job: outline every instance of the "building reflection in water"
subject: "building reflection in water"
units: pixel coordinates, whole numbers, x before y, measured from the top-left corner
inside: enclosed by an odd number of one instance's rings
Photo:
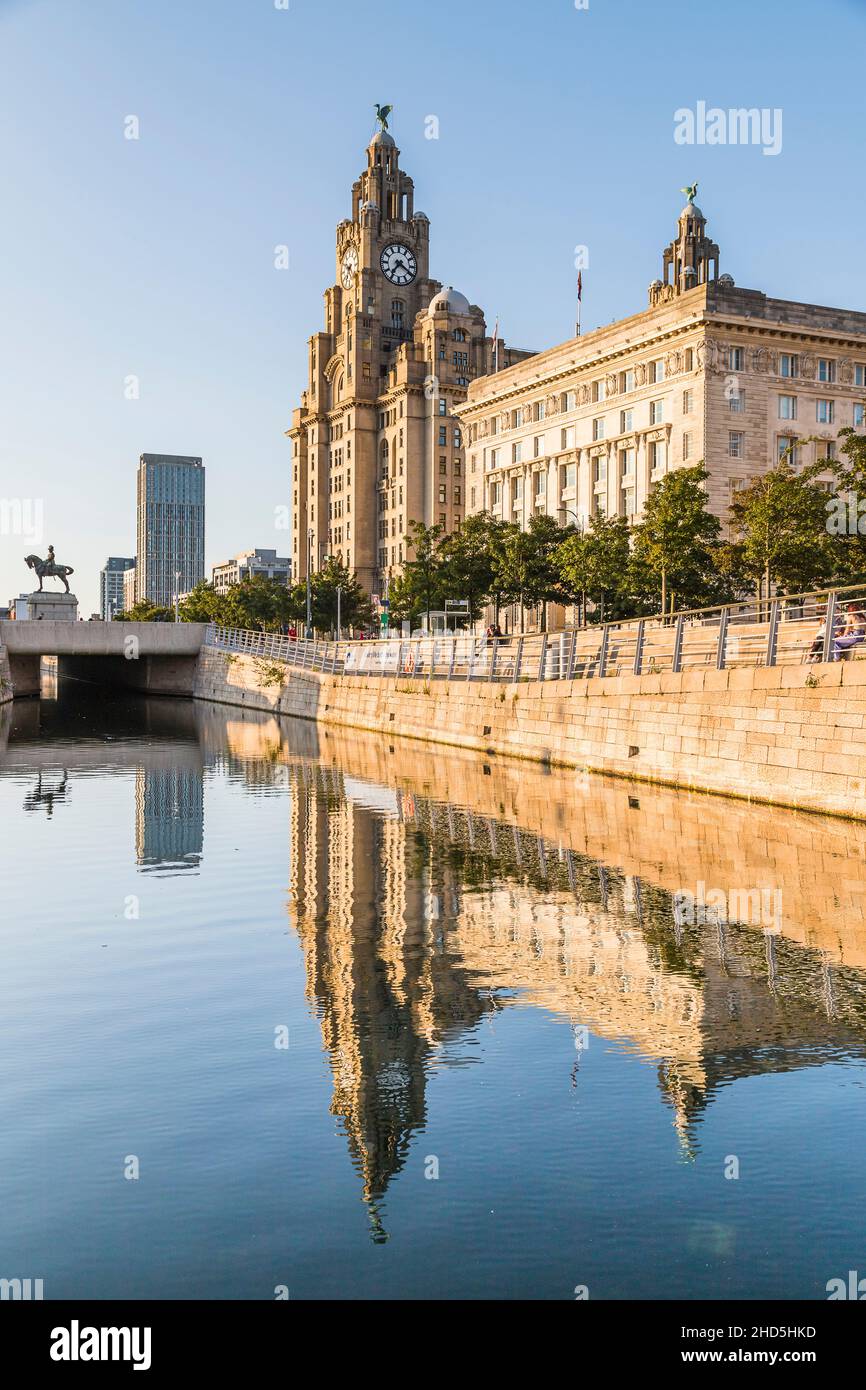
[[[201,861],[204,833],[204,802],[203,769],[197,748],[189,751],[186,758],[164,766],[139,767],[136,772],[135,807],[136,862],[142,870],[163,872],[197,868]]]
[[[578,1045],[584,1028],[655,1065],[661,1097],[670,1110],[684,1160],[696,1155],[701,1116],[719,1089],[743,1077],[819,1065],[841,1054],[866,1054],[866,989],[861,936],[853,930],[854,967],[823,946],[801,943],[803,923],[786,920],[780,933],[738,923],[676,925],[670,888],[570,847],[567,814],[556,841],[509,820],[411,790],[399,774],[390,786],[363,780],[363,755],[339,742],[329,766],[318,760],[296,763],[291,774],[291,908],[306,958],[308,994],[316,1004],[334,1079],[332,1110],[342,1121],[378,1239],[382,1238],[383,1200],[388,1183],[404,1164],[412,1136],[425,1125],[425,1079],[438,1056],[447,1062],[487,1011],[537,1005],[569,1022]],[[632,811],[639,800],[608,782],[593,793],[618,797]],[[824,819],[798,818],[797,834],[822,835]],[[572,1084],[579,1084],[580,1053],[569,1050]],[[853,895],[866,891],[862,861]],[[838,913],[826,926],[832,940],[839,931]],[[682,798],[689,815],[702,813],[691,798]],[[765,816],[765,811],[743,806],[733,813]],[[657,842],[643,850],[666,859]],[[411,752],[402,767],[419,766]]]

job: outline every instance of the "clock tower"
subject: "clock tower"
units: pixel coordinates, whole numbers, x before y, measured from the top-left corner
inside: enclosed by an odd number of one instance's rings
[[[492,350],[481,309],[429,277],[429,220],[414,207],[414,181],[400,168],[400,153],[383,120],[366,149],[366,167],[352,186],[351,215],[336,226],[335,281],[324,293],[325,329],[308,339],[308,384],[286,436],[291,440],[293,510],[292,573],[296,581],[319,569],[330,554],[349,566],[369,593],[384,596],[386,585],[409,557],[406,535],[413,519],[450,531],[461,522],[466,501],[465,466],[459,422],[451,418],[451,405],[463,400],[470,380],[491,370]],[[512,359],[503,351],[502,366]]]

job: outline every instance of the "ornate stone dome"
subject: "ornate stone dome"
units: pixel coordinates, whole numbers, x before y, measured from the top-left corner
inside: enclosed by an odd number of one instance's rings
[[[427,312],[431,315],[444,312],[469,315],[470,311],[470,304],[467,298],[451,286],[447,286],[437,293],[431,301]]]
[[[386,131],[382,129],[378,129],[370,140],[370,147],[384,146],[395,148],[396,144],[392,136]]]

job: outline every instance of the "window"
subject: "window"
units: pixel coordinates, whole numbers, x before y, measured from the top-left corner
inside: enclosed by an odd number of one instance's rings
[[[524,422],[524,412],[522,408],[517,408],[512,411],[511,418],[511,428],[519,428]]]
[[[591,395],[592,402],[600,402],[604,401],[606,396],[605,383],[602,379],[592,382]]]
[[[729,347],[727,351],[727,366],[729,371],[736,372],[742,371],[744,367],[744,349],[740,347]]]
[[[866,405],[859,403],[855,403],[853,410],[853,421],[855,429],[863,426],[866,418]]]
[[[468,353],[464,351],[454,351],[452,355],[452,361],[455,366],[464,368],[468,367],[469,360]]]
[[[662,470],[666,467],[667,459],[667,448],[666,443],[659,441],[650,443],[649,450],[650,467],[651,473],[657,470]]]
[[[443,456],[440,456],[439,463],[439,475],[447,475],[447,458]]]
[[[458,328],[453,330],[452,336],[455,341],[464,342],[466,341],[466,334],[464,330]]]
[[[438,413],[441,417],[447,415],[447,402],[445,398],[439,398],[438,405]]]
[[[454,486],[453,498],[454,504],[458,506],[461,504],[461,499],[462,495],[460,486]]]
[[[818,381],[826,383],[835,383],[836,379],[836,363],[834,359],[822,359],[818,359]]]
[[[730,392],[728,399],[729,411],[735,413],[743,413],[745,409],[745,388],[737,387]]]
[[[371,377],[371,366],[369,362],[365,361],[362,364],[362,378],[368,381]]]
[[[496,436],[498,433],[498,417],[494,416],[488,420],[488,432],[490,436]]]
[[[439,427],[438,443],[440,447],[445,447],[447,444],[447,427],[443,425]]]
[[[632,483],[635,470],[635,453],[634,449],[629,449],[620,452],[620,459],[621,473],[624,479],[628,477],[632,479]]]
[[[491,498],[493,506],[499,506],[501,503],[502,488],[500,482],[497,482],[492,485],[491,492]]]
[[[664,403],[662,399],[658,399],[650,402],[650,425],[656,425],[662,422],[663,418],[663,411]]]
[[[692,437],[689,432],[684,432],[682,438],[682,457],[684,461],[691,457]]]
[[[518,463],[522,461],[522,441],[517,441],[512,446],[512,463]]]
[[[577,474],[577,465],[574,463],[569,463],[560,471],[563,479],[563,490],[573,490],[576,488]]]
[[[569,426],[561,429],[561,449],[566,449],[573,448],[575,444],[575,426]]]
[[[594,441],[599,441],[604,439],[605,435],[605,422],[603,417],[595,417],[592,423],[592,437]]]
[[[818,399],[816,402],[816,422],[820,424],[832,424],[834,421],[834,402],[829,399]]]
[[[446,529],[447,525],[447,516],[444,514],[440,514],[439,519],[439,524],[441,528]]]
[[[402,328],[404,317],[404,304],[402,300],[394,299],[391,305],[391,314],[392,326],[398,328]]]
[[[729,437],[728,456],[734,458],[744,458],[744,433],[741,431],[729,431]]]
[[[539,401],[535,403],[534,410],[534,419],[536,422],[545,420],[546,410],[546,406],[544,401]]]
[[[682,401],[682,410],[683,414],[691,414],[694,408],[694,393],[692,389],[688,389],[683,392]]]
[[[600,455],[594,460],[593,467],[593,472],[594,484],[597,485],[606,482],[607,474],[607,459],[605,455]]]
[[[438,498],[440,505],[445,504],[447,500],[447,489],[445,484],[440,484],[438,491]]]
[[[460,448],[462,442],[461,431],[459,427],[454,427],[453,434],[453,446],[456,450]]]
[[[543,499],[546,495],[546,485],[547,479],[545,473],[540,472],[535,475],[535,481],[534,490],[536,499]]]
[[[866,386],[866,364],[856,363],[854,366],[854,385],[860,387]]]
[[[659,359],[648,363],[648,374],[647,379],[650,384],[655,384],[664,380],[664,365],[663,360]]]
[[[538,458],[544,455],[545,436],[534,436],[533,447],[534,458]]]
[[[797,418],[797,397],[789,395],[780,395],[778,399],[779,406],[778,415],[779,419],[787,419],[792,420]]]
[[[795,354],[781,354],[780,359],[780,375],[785,378],[796,378],[799,374],[799,356]]]
[[[634,373],[633,368],[620,373],[619,382],[619,386],[620,392],[625,393],[634,390]]]
[[[620,434],[630,433],[633,429],[633,411],[630,409],[620,411]]]
[[[563,411],[567,412],[575,409],[577,403],[575,390],[563,393],[561,407]]]
[[[792,464],[796,464],[799,460],[798,442],[796,436],[779,436],[778,441],[777,456],[780,459],[790,451],[789,457]]]
[[[474,486],[470,491],[470,505],[473,510],[476,505],[476,489]]]
[[[489,461],[489,467],[492,469],[496,468],[500,465],[501,457],[501,449],[498,448],[490,450]]]
[[[694,351],[691,347],[685,350],[684,357],[684,369],[687,373],[693,371],[694,365]]]
[[[461,462],[459,459],[454,461],[454,477],[461,477]]]

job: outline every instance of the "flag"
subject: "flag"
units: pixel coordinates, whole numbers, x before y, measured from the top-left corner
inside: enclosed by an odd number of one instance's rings
[[[577,296],[579,302],[582,297],[582,273],[579,269],[578,275],[577,288]]]
[[[492,351],[494,370],[497,370],[498,360],[498,348],[499,326],[499,319],[497,315],[492,342]]]

